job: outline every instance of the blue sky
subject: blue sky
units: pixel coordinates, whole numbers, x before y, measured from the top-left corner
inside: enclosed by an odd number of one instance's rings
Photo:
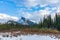
[[[0,16],[3,16],[2,18],[4,19],[4,17],[7,21],[10,16],[10,18],[11,18],[15,20],[16,19],[17,20],[22,16],[34,22],[37,22],[37,24],[40,20],[41,19],[45,16],[43,15],[47,15],[51,14],[53,19],[55,14],[55,13],[59,13],[60,9],[60,0],[0,0]],[[0,18],[1,20],[1,17]],[[15,17],[16,17],[16,18],[15,19]],[[8,16],[9,16],[9,17],[8,17]]]

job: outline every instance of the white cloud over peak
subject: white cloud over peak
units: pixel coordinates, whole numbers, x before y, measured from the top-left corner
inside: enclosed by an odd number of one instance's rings
[[[12,16],[6,14],[0,13],[0,19],[1,21],[5,20],[6,21],[11,20],[18,21],[20,19],[18,17]]]
[[[28,19],[28,18],[32,17],[32,14],[26,12],[25,14],[24,12],[22,13],[23,17],[24,17]]]

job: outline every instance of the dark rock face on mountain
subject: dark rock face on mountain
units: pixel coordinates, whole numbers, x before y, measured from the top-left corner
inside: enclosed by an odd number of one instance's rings
[[[33,22],[28,19],[27,19],[23,17],[20,17],[22,18],[18,21],[22,24],[25,25],[31,25],[31,26],[35,24],[37,24]]]

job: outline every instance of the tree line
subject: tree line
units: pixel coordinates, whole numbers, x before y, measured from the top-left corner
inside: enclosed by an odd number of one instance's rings
[[[59,16],[56,12],[54,19],[51,18],[51,15],[48,15],[46,19],[44,16],[43,20],[44,21],[42,21],[38,24],[39,26],[37,27],[42,28],[54,29],[60,30],[60,14]]]

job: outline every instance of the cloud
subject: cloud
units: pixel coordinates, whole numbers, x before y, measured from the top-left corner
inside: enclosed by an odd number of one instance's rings
[[[34,7],[38,5],[46,6],[46,5],[45,1],[39,0],[13,0],[13,1],[16,5],[17,6],[21,7],[19,6],[25,6],[29,8]]]
[[[60,0],[45,0],[48,2],[52,4],[56,4],[59,3]]]
[[[60,5],[60,1],[59,0],[26,0],[25,1],[24,0],[21,2],[21,0],[20,1],[19,3],[17,0],[15,0],[16,5],[19,5],[19,7],[24,5],[24,7],[27,7],[22,9],[21,8],[18,10],[19,12],[18,13],[20,14],[20,16],[24,16],[25,18],[29,19],[35,22],[37,22],[37,23],[40,21],[40,19],[42,19],[44,17],[44,15],[48,15],[51,14],[52,18],[54,18],[56,12],[57,13],[60,12],[60,6],[59,5]],[[40,8],[39,10],[36,9]],[[32,7],[34,8],[32,9]],[[21,4],[23,4],[21,5]],[[38,5],[39,5],[39,6]],[[42,8],[42,9],[41,9]]]
[[[33,16],[32,15],[26,12],[27,13],[23,13],[23,14],[25,18],[29,18]]]
[[[40,10],[40,14],[43,16],[51,14],[49,13],[51,12],[47,9],[43,10]]]
[[[50,14],[51,13],[50,8],[46,7],[46,8],[41,10],[29,13],[30,12],[20,11],[22,12],[18,11],[21,12],[19,14],[27,19],[28,19],[34,22],[39,23],[40,20],[43,19],[44,15],[46,16]]]
[[[38,1],[36,0],[27,0],[26,5],[27,6],[32,7],[33,5],[33,7],[39,4],[39,0]]]
[[[45,5],[46,7],[46,4],[56,4],[60,3],[60,1],[58,0],[14,0],[14,3],[17,3],[15,4],[21,6],[21,4],[25,6],[31,8],[29,7],[34,7],[38,5]]]
[[[60,5],[56,7],[56,12],[59,13],[60,11]]]
[[[16,5],[23,6],[23,5],[29,8],[32,7],[34,7],[38,5],[44,6],[48,5],[52,4],[50,5],[55,5],[60,4],[60,0],[13,0],[13,1]]]
[[[0,22],[5,22],[9,20],[18,21],[20,19],[18,17],[12,16],[6,14],[0,13]]]

